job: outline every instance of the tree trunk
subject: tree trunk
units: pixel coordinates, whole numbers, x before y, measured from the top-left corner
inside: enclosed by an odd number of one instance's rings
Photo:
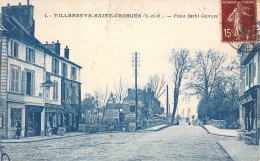
[[[175,124],[174,123],[175,115],[177,108],[178,102],[178,98],[179,94],[178,89],[175,88],[174,91],[174,104],[172,116],[171,125]]]

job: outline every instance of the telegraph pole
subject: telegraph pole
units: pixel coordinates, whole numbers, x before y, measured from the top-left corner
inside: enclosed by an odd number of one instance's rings
[[[166,109],[166,114],[168,120],[168,115],[169,111],[167,110],[169,110],[169,106],[168,93],[168,84],[166,87],[167,94],[166,99],[166,106],[167,104]]]
[[[136,94],[135,98],[136,96],[135,101],[135,106],[136,120],[136,129],[138,126],[138,94],[137,89],[138,91],[137,84],[137,78],[138,74],[137,70],[138,72],[137,66],[138,68],[138,54],[140,53],[135,52],[134,55],[134,61],[131,62],[134,62],[135,72],[135,96]]]

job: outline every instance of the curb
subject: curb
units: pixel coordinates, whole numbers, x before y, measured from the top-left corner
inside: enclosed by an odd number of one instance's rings
[[[217,145],[218,144],[220,147],[229,157],[230,158],[234,161],[236,161],[234,159],[228,152],[219,142],[215,141]]]
[[[6,141],[0,141],[1,144],[10,143],[24,143],[39,142],[49,140],[61,139],[66,138],[80,136],[84,135],[88,135],[88,133],[82,133],[84,134],[80,134],[71,136],[64,136],[52,138],[45,138],[37,140],[33,140],[23,141],[18,142],[18,141],[11,142],[9,141],[10,142]]]
[[[207,131],[208,134],[220,136],[231,137],[237,137],[235,136],[223,135],[214,133],[210,133],[207,128],[204,127],[204,125],[201,125],[202,128]]]
[[[146,130],[149,131],[160,131],[161,130],[169,127],[169,125],[166,125],[162,127],[155,130]]]
[[[229,157],[230,158],[234,161],[234,159],[228,152],[219,142],[215,141],[216,144],[226,153]],[[223,135],[213,134],[209,132],[207,128],[205,128],[202,124],[201,127],[205,130],[206,130],[207,133],[213,135],[223,136],[230,137],[236,137],[234,136],[229,136]]]

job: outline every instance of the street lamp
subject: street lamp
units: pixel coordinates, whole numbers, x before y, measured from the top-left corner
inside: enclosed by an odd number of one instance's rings
[[[50,80],[46,80],[46,82],[40,84],[42,84],[42,87],[53,87],[54,85],[54,83]]]
[[[54,83],[48,79],[49,80],[47,80],[43,83],[41,83],[41,87],[43,87],[43,91],[44,103],[44,107],[47,101],[46,100],[45,88],[48,88],[49,90],[49,88],[54,86]],[[45,125],[44,123],[45,132],[44,132],[46,136],[46,130],[49,131],[49,129],[46,129]],[[44,118],[45,116],[45,110],[44,112]],[[47,95],[48,97],[50,96],[48,95]],[[46,124],[46,119],[45,122]]]

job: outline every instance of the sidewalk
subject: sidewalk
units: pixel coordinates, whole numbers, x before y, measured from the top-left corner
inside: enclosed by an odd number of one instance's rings
[[[213,126],[209,125],[204,125],[203,127],[211,134],[225,136],[234,137],[234,139],[227,140],[223,141],[224,140],[218,141],[218,143],[230,156],[234,161],[259,161],[260,159],[260,147],[256,145],[248,145],[242,140],[237,140],[237,131],[235,130],[223,129],[219,129]]]
[[[169,126],[167,125],[159,125],[157,126],[152,127],[145,129],[148,131],[158,131],[163,129]]]
[[[232,158],[235,161],[259,161],[260,159],[260,147],[256,145],[248,145],[243,142],[245,141],[231,140],[229,141],[220,141],[218,142]]]
[[[238,135],[238,134],[237,130],[229,129],[219,129],[211,125],[204,125],[204,126],[208,132],[212,134],[226,136],[230,136],[237,137]]]
[[[47,140],[58,139],[72,137],[84,135],[87,135],[87,133],[72,132],[70,133],[65,133],[64,136],[53,135],[51,136],[41,136],[29,137],[18,139],[2,139],[0,142],[1,143],[27,143],[32,142],[43,141]]]

